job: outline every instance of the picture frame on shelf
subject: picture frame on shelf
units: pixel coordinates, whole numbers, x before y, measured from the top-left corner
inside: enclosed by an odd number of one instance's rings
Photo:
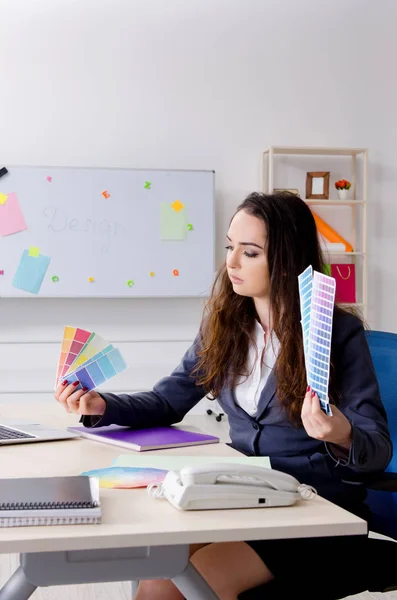
[[[299,196],[299,190],[297,189],[278,188],[277,188],[273,188],[273,193],[287,192]]]
[[[306,199],[329,199],[329,193],[330,171],[324,172],[307,172],[306,181]]]

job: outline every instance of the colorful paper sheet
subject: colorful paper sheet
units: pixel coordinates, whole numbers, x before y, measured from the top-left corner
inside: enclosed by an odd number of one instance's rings
[[[100,336],[93,332],[88,339],[80,351],[80,352],[66,370],[63,371],[62,375],[67,375],[91,359],[97,354],[101,351],[108,347],[109,343]]]
[[[186,211],[185,207],[179,208],[179,205],[176,205],[177,210],[169,203],[161,202],[161,209],[160,219],[161,231],[161,240],[185,240],[187,233],[187,224]]]
[[[50,257],[42,255],[34,256],[29,255],[29,250],[25,249],[23,252],[19,265],[13,279],[12,284],[15,287],[34,294],[38,294],[40,290],[43,280],[51,260]]]
[[[319,398],[322,410],[328,415],[332,415],[328,394],[330,366],[331,345],[333,316],[335,300],[335,279],[317,271],[313,271],[310,265],[298,278],[301,312],[301,318],[307,381],[312,390],[316,392]]]
[[[64,329],[64,334],[57,369],[56,381],[57,383],[63,371],[66,364],[67,370],[74,361],[91,335],[91,332],[78,328],[67,326]]]
[[[130,452],[129,454],[123,454],[119,456],[112,462],[112,466],[142,468],[150,468],[166,470],[179,470],[184,467],[203,466],[203,465],[223,463],[242,464],[256,466],[260,466],[272,469],[269,457],[250,457],[242,455],[238,456],[215,456],[211,455],[207,456],[171,455],[156,455],[151,452],[143,454]]]
[[[0,203],[0,236],[6,236],[28,229],[16,194],[14,193],[9,193],[4,203]]]
[[[73,327],[65,326],[64,333],[57,369],[55,387],[62,381],[67,380],[69,384],[77,382],[76,390],[86,387],[88,391],[93,389],[125,370],[127,366],[119,350],[96,333]]]
[[[83,475],[97,477],[101,488],[122,489],[141,488],[146,487],[151,483],[161,483],[167,474],[167,470],[163,470],[152,468],[118,467],[109,467],[88,471],[81,474]]]
[[[82,388],[86,388],[89,391],[95,388],[128,368],[118,349],[114,348],[105,355],[98,359],[88,363],[87,365],[83,364],[76,370],[60,379],[67,379],[68,383],[79,382],[76,387],[76,391]]]

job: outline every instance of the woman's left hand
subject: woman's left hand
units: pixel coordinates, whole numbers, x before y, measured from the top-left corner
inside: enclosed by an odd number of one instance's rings
[[[332,405],[332,416],[328,416],[322,411],[317,394],[308,389],[305,396],[302,408],[301,415],[303,425],[308,435],[315,439],[335,444],[349,450],[352,442],[352,428],[350,422],[340,410],[336,406]]]

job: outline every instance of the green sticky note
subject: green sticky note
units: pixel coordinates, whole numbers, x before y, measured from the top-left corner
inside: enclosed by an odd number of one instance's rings
[[[29,251],[28,255],[33,257],[38,258],[40,254],[40,249],[39,247],[35,247],[31,246],[29,249]]]
[[[160,221],[161,227],[161,240],[177,240],[182,241],[186,239],[187,225],[186,211],[185,206],[178,211],[175,211],[170,203],[161,202],[161,217]]]

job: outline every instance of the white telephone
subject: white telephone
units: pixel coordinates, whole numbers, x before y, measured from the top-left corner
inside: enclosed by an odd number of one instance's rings
[[[279,471],[263,467],[232,463],[219,463],[196,467],[184,467],[179,472],[169,471],[161,484],[149,484],[147,493],[156,498],[166,498],[172,505],[181,510],[257,508],[293,505],[299,498],[310,499],[316,495],[316,490],[309,486],[302,484],[292,476]]]

